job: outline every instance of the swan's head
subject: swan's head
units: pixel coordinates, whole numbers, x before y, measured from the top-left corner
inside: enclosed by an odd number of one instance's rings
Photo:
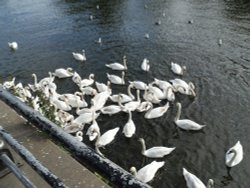
[[[4,147],[4,143],[3,140],[0,140],[0,149]]]
[[[73,69],[70,67],[69,66],[66,70],[72,73],[73,73]]]
[[[182,68],[185,72],[187,68],[186,67],[186,66],[182,66]]]
[[[85,50],[83,48],[82,53],[85,54]]]
[[[92,72],[89,76],[89,78],[93,79],[95,76]]]
[[[214,183],[213,179],[209,179],[207,185],[208,188],[213,188],[214,184]]]
[[[78,131],[76,134],[77,137],[82,137],[83,136],[83,132],[82,131]]]
[[[135,175],[137,171],[135,167],[133,165],[130,169],[131,174]]]
[[[181,107],[181,103],[177,102],[176,105],[179,109]]]

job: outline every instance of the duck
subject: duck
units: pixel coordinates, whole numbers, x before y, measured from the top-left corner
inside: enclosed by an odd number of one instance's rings
[[[100,132],[99,132],[95,129],[92,131],[97,133],[97,137],[96,139],[95,146],[97,153],[98,153],[102,156],[104,155],[100,152],[99,148],[101,147],[104,147],[105,146],[113,141],[120,128],[118,127],[111,129],[105,132],[104,134],[100,135]]]
[[[119,85],[125,85],[125,80],[124,79],[125,73],[123,70],[122,75],[122,77],[120,77],[116,75],[111,75],[107,73],[107,76],[111,83]]]
[[[126,56],[124,56],[123,59],[123,65],[117,62],[109,64],[105,64],[105,66],[112,69],[112,70],[116,70],[123,71],[127,70],[127,63]]]
[[[8,46],[13,50],[14,50],[14,51],[18,49],[18,43],[16,42],[8,42]]]
[[[73,74],[73,69],[69,67],[65,69],[63,68],[56,69],[54,73],[52,74],[55,76],[59,78],[63,78],[72,77],[74,73]]]
[[[139,142],[141,143],[142,147],[141,154],[149,158],[160,158],[165,157],[163,156],[170,154],[174,149],[175,151],[175,147],[171,148],[166,147],[162,146],[158,146],[154,147],[151,148],[146,150],[145,140],[143,138],[139,138]]]
[[[181,114],[181,103],[178,103],[176,104],[178,109],[177,114],[174,120],[175,124],[182,129],[187,130],[199,130],[206,126],[207,125],[201,125],[191,120],[187,119],[183,119],[181,120],[179,119]]]
[[[88,78],[89,79],[85,79],[81,80],[79,84],[78,84],[80,88],[86,87],[92,85],[94,83],[94,79],[95,75],[92,73],[91,73]]]
[[[212,179],[209,179],[206,187],[201,180],[193,174],[189,172],[184,168],[183,169],[183,175],[186,181],[187,187],[190,188],[213,188],[214,182]]]
[[[83,138],[83,132],[81,131],[77,131],[79,132],[76,132],[75,138],[79,141],[82,142]]]
[[[85,50],[82,50],[82,54],[78,53],[72,52],[72,54],[75,60],[83,62],[83,61],[87,61],[86,60]]]
[[[163,161],[159,162],[155,161],[152,161],[151,163],[147,165],[142,168],[137,172],[136,168],[135,167],[131,167],[130,170],[131,173],[139,180],[145,183],[146,183],[152,180],[154,177],[156,173],[160,168],[164,166],[165,162]]]
[[[129,117],[127,122],[123,128],[123,131],[122,131],[125,136],[125,137],[130,138],[135,134],[136,128],[136,127],[132,119],[132,112],[130,111],[128,111]]]
[[[150,68],[149,60],[146,58],[145,57],[141,65],[141,69],[146,72],[148,72]]]
[[[186,66],[181,67],[179,64],[172,62],[171,63],[171,68],[172,72],[178,75],[183,75],[184,70],[186,70]]]
[[[225,159],[225,163],[227,167],[232,167],[238,165],[243,159],[243,148],[240,142],[241,141],[237,141],[237,143],[226,152]]]
[[[150,110],[147,111],[144,116],[146,119],[152,119],[160,117],[166,113],[169,107],[169,102],[167,102],[164,106],[160,107],[152,108],[154,106],[151,106]]]

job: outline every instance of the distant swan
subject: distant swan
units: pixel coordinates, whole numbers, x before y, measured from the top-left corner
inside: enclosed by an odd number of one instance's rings
[[[177,103],[177,107],[178,109],[177,114],[174,121],[175,121],[175,124],[182,129],[187,130],[199,130],[206,126],[207,125],[201,125],[191,120],[187,119],[183,119],[181,120],[179,119],[181,114],[181,103]]]
[[[186,70],[186,66],[181,67],[179,64],[171,62],[171,69],[175,74],[179,75],[183,75],[184,70]]]
[[[107,73],[107,76],[111,83],[119,85],[124,85],[125,84],[124,75],[125,77],[125,73],[123,70],[122,75],[122,77],[120,77],[116,75],[111,75]]]
[[[119,63],[116,62],[111,64],[105,64],[105,66],[112,69],[113,70],[118,70],[122,71],[127,70],[127,63],[126,56],[124,56],[123,59],[123,65]]]
[[[85,50],[82,50],[82,54],[78,53],[72,52],[73,57],[77,60],[80,61],[86,61],[86,59]]]
[[[142,152],[141,150],[142,155],[143,155],[150,158],[161,158],[165,156],[166,155],[170,154],[175,148],[174,146],[174,148],[170,148],[161,146],[153,147],[149,149],[146,150],[145,140],[143,138],[139,138],[139,142],[141,143],[142,147]]]
[[[62,68],[56,69],[54,73],[52,73],[53,75],[59,78],[65,78],[73,76],[73,69],[69,67],[66,69]]]
[[[187,187],[190,188],[213,188],[214,182],[212,179],[209,179],[206,187],[201,180],[193,174],[189,172],[184,168],[183,169],[183,175],[186,181]]]
[[[18,49],[18,45],[17,42],[8,42],[8,46],[13,50],[17,50]]]
[[[131,173],[139,180],[145,183],[146,183],[152,180],[154,177],[159,168],[163,167],[165,163],[164,161],[160,162],[155,161],[151,162],[151,163],[147,165],[142,168],[137,172],[135,167],[131,167],[130,170]]]
[[[145,57],[141,65],[141,69],[146,72],[148,72],[150,68],[149,60],[146,58]]]
[[[241,141],[237,141],[237,143],[226,152],[225,158],[225,162],[228,167],[232,167],[238,164],[242,161],[243,157],[243,148],[240,142]]]

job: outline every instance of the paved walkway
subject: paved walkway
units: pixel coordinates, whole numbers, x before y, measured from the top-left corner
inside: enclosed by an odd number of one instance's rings
[[[12,134],[14,138],[27,148],[37,159],[53,173],[61,179],[68,187],[73,188],[105,188],[110,187],[95,175],[72,158],[69,153],[56,145],[48,138],[46,134],[40,131],[36,128],[30,124],[26,123],[26,120],[22,119],[15,111],[10,108],[4,103],[0,100],[0,125],[4,127],[8,132]],[[39,188],[45,188],[50,187],[40,176],[13,151],[14,156],[17,161],[23,164],[20,168],[29,179]],[[24,187],[19,181],[13,174],[9,173],[9,174],[0,179],[0,188],[20,188]]]

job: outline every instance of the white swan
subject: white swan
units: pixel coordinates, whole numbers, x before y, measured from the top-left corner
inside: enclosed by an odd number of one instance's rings
[[[199,130],[206,126],[207,125],[201,125],[191,120],[187,119],[183,119],[181,120],[179,119],[181,114],[181,103],[178,103],[176,104],[178,109],[177,114],[174,121],[176,125],[182,129],[187,130]]]
[[[125,77],[125,72],[123,70],[122,74],[122,77],[120,77],[116,75],[111,75],[107,73],[107,76],[111,83],[120,85],[124,85],[125,84],[124,75]]]
[[[181,67],[179,64],[171,62],[171,69],[175,74],[179,75],[183,75],[184,70],[186,70],[186,67],[185,66]]]
[[[146,72],[148,72],[150,68],[149,60],[146,58],[145,57],[141,65],[141,69]]]
[[[129,138],[133,136],[135,134],[136,128],[136,127],[132,119],[132,115],[131,111],[128,111],[129,115],[129,118],[127,122],[123,128],[123,132],[125,136]]]
[[[126,112],[129,111],[135,111],[139,106],[141,102],[140,95],[140,90],[137,90],[137,101],[131,101],[129,102],[124,105],[121,104],[121,101],[122,99],[118,101],[119,105],[121,106],[122,110]],[[120,97],[122,98],[121,94]]]
[[[170,87],[174,88],[173,87],[172,84],[169,83],[169,82],[162,80],[160,80],[156,78],[154,78],[154,80],[152,84],[155,84],[159,86],[162,90],[166,90]]]
[[[93,120],[92,115],[93,111],[89,113],[84,113],[79,115],[77,118],[72,121],[73,122],[75,123],[85,125],[83,124],[88,124]],[[96,119],[99,115],[101,113],[94,113],[94,118]]]
[[[212,179],[209,179],[206,187],[201,180],[193,174],[189,172],[184,168],[183,169],[183,175],[186,181],[187,187],[190,188],[213,188],[214,182]]]
[[[99,110],[103,108],[110,95],[109,92],[105,91],[100,93],[99,93],[95,95],[95,97],[91,99],[92,107],[90,108],[96,111]]]
[[[147,88],[147,91],[146,89],[143,95],[143,98],[147,101],[152,103],[157,104],[161,102],[161,100],[157,98],[155,94],[151,91],[150,92]]]
[[[79,86],[81,88],[89,86],[93,84],[94,83],[94,79],[95,75],[92,73],[90,74],[88,79],[84,79],[80,81]]]
[[[160,107],[152,108],[152,107],[151,105],[151,109],[145,113],[144,117],[147,119],[151,119],[160,117],[166,113],[169,107],[169,102],[167,102],[164,106]]]
[[[93,96],[97,94],[96,88],[95,90],[93,87],[89,86],[85,87],[79,87],[79,88],[84,95],[89,95]]]
[[[17,78],[13,77],[11,81],[6,81],[3,83],[3,87],[6,89],[9,89],[15,86],[15,79]]]
[[[106,106],[101,109],[100,110],[102,114],[106,114],[111,115],[118,113],[122,110],[120,106],[116,105],[108,105],[110,106]]]
[[[56,111],[55,115],[56,117],[55,119],[63,124],[73,120],[74,118],[75,117],[71,114],[62,110],[57,110],[59,111],[55,110]]]
[[[145,101],[141,102],[139,106],[138,106],[136,110],[139,112],[142,112],[147,111],[151,108],[152,104],[152,103],[148,101]]]
[[[18,45],[17,42],[8,42],[8,46],[13,50],[17,50],[18,49]]]
[[[85,50],[82,50],[82,54],[78,53],[72,52],[73,57],[78,61],[86,61],[86,59]]]
[[[132,85],[129,85],[127,89],[128,95],[122,93],[113,95],[109,97],[113,102],[118,102],[120,99],[121,101],[119,102],[123,103],[129,102],[135,99],[134,95],[131,93],[131,91]]]
[[[78,123],[71,121],[73,122],[69,122],[71,123],[65,125],[64,127],[63,125],[63,130],[68,133],[75,133],[75,132],[83,130],[84,126],[85,125],[79,124]]]
[[[96,81],[95,84],[97,89],[99,93],[102,92],[106,91],[110,92],[111,95],[112,91],[110,87],[111,86],[111,82],[109,81],[107,81],[107,85],[103,83],[100,83]]]
[[[56,69],[54,73],[52,73],[53,75],[59,78],[65,78],[73,76],[73,69],[69,67],[66,69],[62,68]]]
[[[140,142],[142,146],[142,150],[141,151],[142,155],[143,155],[150,158],[160,158],[165,157],[163,156],[170,154],[174,149],[175,151],[175,146],[174,148],[170,148],[162,146],[158,146],[154,147],[151,148],[146,150],[145,140],[143,138],[139,138],[139,142]]]
[[[65,101],[63,101],[59,100],[57,96],[50,92],[50,96],[49,99],[51,104],[52,104],[58,109],[65,111],[70,111],[72,109],[68,103],[67,104],[67,100]]]
[[[151,162],[151,163],[147,165],[142,168],[137,172],[135,167],[131,167],[130,170],[131,173],[139,180],[145,183],[146,183],[152,180],[154,177],[159,168],[163,167],[165,163],[164,161],[160,162],[155,161]]]
[[[133,88],[141,90],[145,90],[148,89],[147,83],[146,85],[144,82],[140,81],[129,81],[130,85],[134,86],[133,87]]]
[[[156,97],[160,100],[166,99],[167,97],[167,90],[163,90],[163,91],[157,87],[156,87],[151,84],[149,84],[148,87],[149,91],[153,92]]]
[[[76,131],[76,135],[75,138],[79,141],[81,142],[83,139],[83,132],[82,131],[78,131],[77,133]]]
[[[170,82],[171,82],[173,86],[176,90],[177,91],[183,94],[189,95],[196,96],[196,93],[194,91],[195,88],[193,83],[191,82],[188,83],[181,79],[173,79],[175,80],[170,80]]]
[[[59,97],[59,99],[67,101],[68,104],[73,108],[78,108],[76,107],[83,108],[88,106],[88,104],[83,97],[83,94],[79,92],[75,92],[74,94],[63,94],[63,95]]]
[[[149,34],[147,33],[143,36],[147,39],[149,39]]]
[[[243,148],[240,142],[241,141],[237,141],[237,143],[226,152],[225,159],[225,163],[228,167],[232,167],[238,164],[242,161],[243,157]]]
[[[105,146],[113,141],[116,135],[120,128],[118,127],[115,128],[110,130],[109,130],[103,134],[101,135],[100,136],[100,132],[99,132],[95,129],[92,131],[97,133],[97,138],[95,144],[96,151],[102,156],[104,155],[100,152],[99,148],[102,147],[104,147]]]
[[[80,84],[81,80],[82,80],[80,75],[76,72],[74,72],[72,77],[72,81],[78,85]]]
[[[123,65],[119,63],[116,62],[111,64],[105,64],[105,66],[112,69],[113,70],[118,70],[122,71],[127,70],[127,63],[126,56],[124,56],[123,59]]]
[[[86,133],[86,135],[90,136],[89,137],[89,140],[92,141],[95,139],[96,139],[97,135],[98,135],[97,132],[100,132],[100,129],[97,122],[95,118],[95,114],[96,113],[92,112],[92,123],[88,129]]]

